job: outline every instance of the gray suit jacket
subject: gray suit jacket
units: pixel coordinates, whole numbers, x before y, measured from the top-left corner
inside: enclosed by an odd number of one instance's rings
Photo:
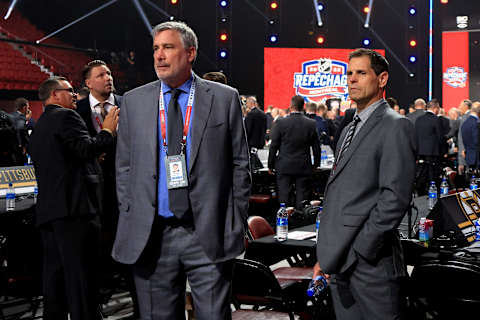
[[[317,249],[317,257],[323,272],[335,274],[346,271],[356,260],[358,254],[368,261],[375,262],[384,254],[394,255],[395,267],[404,272],[400,242],[396,229],[401,221],[410,202],[415,170],[415,141],[413,125],[411,121],[393,111],[385,102],[377,108],[353,139],[350,146],[342,157],[327,183],[323,214],[321,219]],[[341,146],[348,128],[346,126],[337,146]]]
[[[227,260],[238,256],[244,249],[243,238],[246,224],[249,194],[251,181],[249,170],[248,151],[238,92],[231,87],[214,82],[204,80],[194,75],[197,81],[193,107],[191,152],[189,162],[189,196],[194,217],[195,235],[209,257],[215,262]],[[149,238],[154,217],[157,213],[157,177],[158,165],[158,103],[160,91],[160,81],[156,81],[127,92],[123,98],[118,134],[116,159],[117,191],[120,211],[116,238],[112,254],[115,260],[128,264],[135,263],[144,249]]]

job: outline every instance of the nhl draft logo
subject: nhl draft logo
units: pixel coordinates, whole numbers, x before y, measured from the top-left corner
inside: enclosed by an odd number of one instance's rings
[[[453,87],[454,88],[462,88],[466,86],[466,83],[468,75],[462,67],[450,67],[444,72],[443,77],[444,82],[449,86]]]
[[[294,74],[294,87],[296,90],[296,94],[304,97],[307,101],[316,102],[324,102],[328,99],[335,98],[346,100],[348,96],[347,85],[347,74],[346,76],[347,63],[342,61],[334,60],[326,58],[320,58],[322,59],[308,61],[302,63],[302,72]]]

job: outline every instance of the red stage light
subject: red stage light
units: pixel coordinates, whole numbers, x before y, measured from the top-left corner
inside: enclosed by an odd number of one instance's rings
[[[229,38],[228,37],[226,33],[224,33],[220,34],[220,37],[219,37],[221,41],[225,41]]]
[[[365,6],[363,9],[363,11],[365,14],[369,13],[370,9],[369,6]]]
[[[178,3],[178,0],[171,0],[171,4],[174,5]]]
[[[448,0],[441,0],[441,2],[440,0],[441,4],[448,4]]]
[[[270,6],[272,10],[274,10],[278,8],[278,3],[274,1],[272,2],[271,2]]]
[[[410,44],[411,47],[415,47],[417,44],[416,40],[410,40],[409,44]]]
[[[325,37],[323,36],[318,36],[316,40],[317,44],[324,44],[325,40]]]

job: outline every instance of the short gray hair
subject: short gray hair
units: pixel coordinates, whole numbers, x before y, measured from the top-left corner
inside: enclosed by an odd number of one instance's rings
[[[180,35],[185,49],[193,47],[198,51],[198,39],[195,33],[188,25],[183,22],[175,21],[169,21],[158,24],[154,27],[151,33],[153,39],[159,33],[166,30],[173,30],[178,31]]]

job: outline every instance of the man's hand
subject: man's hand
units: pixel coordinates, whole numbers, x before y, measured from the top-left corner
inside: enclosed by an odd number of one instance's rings
[[[32,111],[30,110],[28,110],[26,114],[26,120],[29,121],[31,119],[32,115]]]
[[[270,175],[274,175],[274,171],[272,169],[268,169],[268,172]]]
[[[115,106],[110,109],[103,122],[103,128],[110,130],[114,135],[116,132],[117,126],[119,118],[119,114],[120,110],[117,106]]]
[[[318,276],[324,276],[328,283],[330,280],[330,275],[324,273],[321,269],[318,262],[314,265],[313,270],[313,275],[312,279],[314,279]]]
[[[464,150],[462,150],[462,154],[461,152],[463,158],[465,159],[466,157],[466,151]]]
[[[458,167],[458,171],[460,175],[464,175],[463,174],[465,170],[465,166],[463,165],[459,165]]]

